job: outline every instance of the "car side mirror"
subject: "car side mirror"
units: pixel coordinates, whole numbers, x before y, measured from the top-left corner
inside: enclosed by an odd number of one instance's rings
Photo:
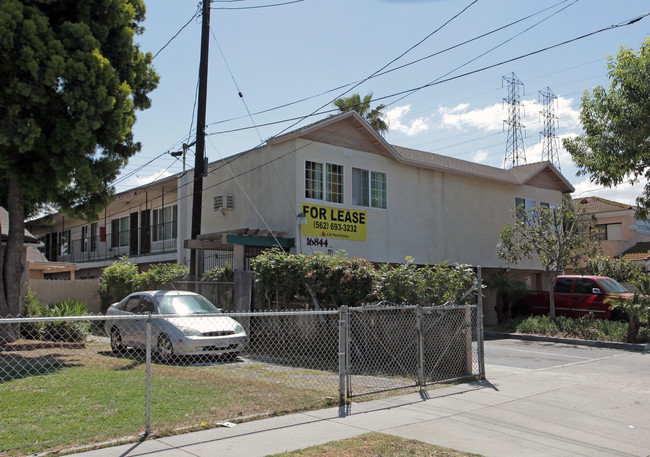
[[[600,289],[601,288],[593,288],[592,291],[593,294],[600,294],[602,293]]]

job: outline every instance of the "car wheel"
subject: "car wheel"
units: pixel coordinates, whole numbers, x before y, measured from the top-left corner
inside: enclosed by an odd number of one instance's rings
[[[123,354],[125,351],[125,346],[123,345],[122,338],[120,332],[117,328],[113,327],[110,333],[110,343],[111,351],[115,354]]]
[[[156,346],[156,354],[159,361],[164,362],[169,362],[172,358],[174,353],[173,348],[172,342],[166,334],[161,334],[158,338]]]

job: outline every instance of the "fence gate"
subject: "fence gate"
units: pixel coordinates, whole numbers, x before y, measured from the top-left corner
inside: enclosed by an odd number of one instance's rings
[[[477,325],[477,305],[466,306],[422,307],[415,306],[350,308],[342,310],[341,321],[348,324],[342,326],[345,361],[345,387],[348,398],[363,395],[411,387],[425,387],[431,384],[481,378],[481,370]]]
[[[340,357],[340,399],[417,386],[424,389],[427,385],[472,379],[484,378],[482,315],[482,294],[477,294],[477,304],[458,306],[440,306],[424,307],[420,306],[341,308],[339,349]],[[477,283],[464,296],[469,295],[481,286],[480,271]]]

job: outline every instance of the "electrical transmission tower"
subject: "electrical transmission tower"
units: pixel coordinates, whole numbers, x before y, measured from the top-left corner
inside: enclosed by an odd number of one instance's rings
[[[540,134],[543,142],[542,147],[542,155],[541,160],[550,162],[559,170],[561,170],[558,151],[558,141],[555,131],[558,121],[555,111],[554,101],[558,98],[548,86],[545,92],[539,91],[539,100],[543,105],[543,109],[539,112],[543,118],[543,130]]]
[[[523,89],[523,84],[513,72],[511,75],[502,77],[508,86],[508,97],[503,99],[508,105],[508,119],[503,122],[508,125],[508,134],[504,164],[504,168],[509,168],[519,165],[526,164],[525,152],[522,129],[526,128],[521,124],[520,111],[522,105],[521,101],[520,88]]]

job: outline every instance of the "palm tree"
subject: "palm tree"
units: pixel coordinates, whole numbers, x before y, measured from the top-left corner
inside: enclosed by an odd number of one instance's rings
[[[334,105],[342,112],[355,111],[369,123],[372,128],[382,135],[388,130],[388,124],[384,119],[385,115],[382,111],[387,105],[381,104],[371,110],[370,105],[373,93],[368,94],[361,100],[360,94],[356,93],[347,98],[340,98],[334,101]]]
[[[496,301],[495,308],[498,323],[500,324],[507,320],[512,318],[513,305],[517,305],[517,302],[529,294],[529,289],[526,283],[523,281],[509,277],[507,271],[500,271],[484,279],[488,289],[494,289],[496,296]]]

